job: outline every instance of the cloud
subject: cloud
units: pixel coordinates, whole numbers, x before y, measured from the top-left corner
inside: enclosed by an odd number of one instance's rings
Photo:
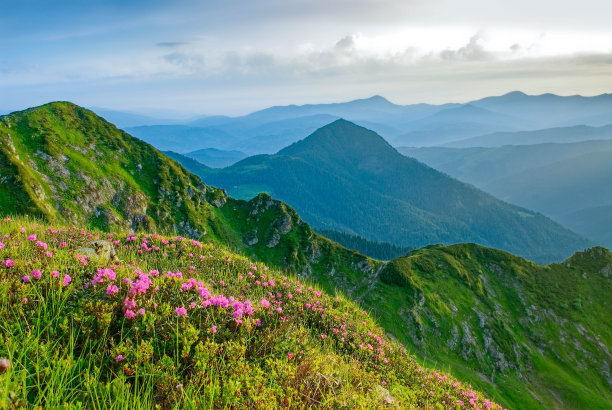
[[[476,34],[470,38],[469,42],[464,46],[456,50],[452,50],[448,49],[441,52],[440,57],[444,60],[448,60],[477,61],[486,61],[495,59],[494,53],[487,51],[482,43],[484,37],[480,34]]]

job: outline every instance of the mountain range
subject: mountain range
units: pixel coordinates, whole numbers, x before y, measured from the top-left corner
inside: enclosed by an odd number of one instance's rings
[[[572,143],[555,143],[524,145],[513,145],[485,148],[481,147],[463,148],[432,147],[420,148],[398,148],[401,153],[415,158],[460,180],[470,183],[499,198],[542,213],[605,246],[612,246],[610,234],[612,230],[610,213],[605,212],[612,204],[612,187],[609,182],[612,174],[612,140],[595,140]]]
[[[74,224],[91,225],[102,230],[152,231],[182,235],[239,252],[300,276],[300,280],[315,282],[332,295],[341,293],[371,311],[390,338],[399,340],[427,365],[435,364],[473,384],[508,408],[608,408],[612,402],[612,327],[609,295],[612,290],[612,254],[601,247],[579,252],[559,264],[541,266],[508,253],[472,244],[432,245],[384,263],[349,250],[315,233],[290,206],[262,193],[247,201],[230,198],[222,189],[212,187],[146,143],[139,141],[87,110],[69,103],[53,103],[0,117],[0,215],[26,215],[69,227]],[[437,182],[431,189],[447,193],[437,202],[456,204],[459,193],[465,193],[464,207],[494,206],[503,216],[513,212],[528,213],[528,220],[543,217],[502,203],[470,186],[462,184],[394,151],[388,144],[373,132],[340,120],[278,153],[283,161],[308,164],[317,150],[322,150],[321,162],[344,147],[342,161],[336,163],[339,178],[346,179],[347,173],[356,172],[366,182],[376,174],[388,182],[391,191],[413,187],[396,177],[391,181],[384,168],[388,161],[416,169],[410,181]],[[541,229],[551,229],[551,241],[558,241],[556,226],[544,218]],[[262,156],[241,160],[257,171]],[[174,251],[190,264],[188,253],[178,245]],[[126,257],[141,260],[140,253],[124,250]],[[230,262],[225,256],[215,258],[215,266]],[[371,188],[361,192],[357,205],[372,192]],[[321,186],[321,181],[311,180],[302,186]],[[9,226],[10,236],[19,232],[17,225]],[[243,287],[233,275],[230,286]],[[217,281],[226,270],[213,271]],[[317,196],[316,201],[322,204],[330,198]],[[170,241],[180,243],[184,238],[173,236]],[[418,377],[409,383],[426,383]],[[391,394],[408,394],[394,389]],[[38,226],[36,220],[26,225]]]
[[[250,155],[275,152],[292,143],[304,138],[319,128],[337,119],[342,118],[377,132],[394,146],[432,146],[444,144],[463,144],[462,140],[479,137],[488,134],[544,130],[550,128],[571,128],[577,126],[585,126],[569,133],[591,132],[586,127],[601,127],[612,123],[612,95],[606,94],[593,97],[571,96],[566,97],[549,94],[529,95],[519,92],[512,92],[501,96],[484,98],[463,104],[451,103],[437,105],[425,104],[397,105],[379,96],[342,103],[295,105],[271,107],[241,117],[206,116],[193,120],[183,120],[180,124],[175,120],[143,118],[126,113],[124,117],[113,111],[96,109],[100,115],[121,120],[118,125],[137,137],[150,143],[161,150],[171,150],[183,154],[197,149],[212,148],[223,150],[238,150]],[[506,138],[505,134],[495,138]]]
[[[564,259],[577,249],[588,247],[588,242],[541,215],[500,201],[469,185],[457,181],[415,160],[401,155],[382,138],[374,132],[344,120],[337,120],[304,139],[285,148],[274,155],[262,155],[250,157],[224,169],[212,169],[185,161],[180,156],[169,154],[204,180],[228,190],[231,195],[247,199],[262,190],[292,205],[310,224],[317,228],[337,230],[359,235],[372,240],[385,241],[404,246],[418,247],[433,243],[473,242],[506,250],[542,262]]]

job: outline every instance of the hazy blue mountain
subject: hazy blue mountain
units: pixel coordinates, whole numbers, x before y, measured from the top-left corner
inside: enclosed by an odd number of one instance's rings
[[[530,125],[521,119],[498,113],[469,104],[458,107],[448,108],[423,119],[412,122],[405,128],[410,131],[390,139],[391,143],[395,146],[407,145],[412,146],[428,146],[439,145],[464,138],[502,130],[514,130],[523,129]]]
[[[519,173],[494,180],[485,185],[483,189],[506,201],[541,212],[552,217],[556,217],[587,208],[612,204],[612,150],[586,153],[585,154],[539,167],[526,170]]]
[[[612,204],[607,205],[583,209],[555,218],[562,224],[608,248],[612,250]]]
[[[376,133],[344,120],[339,120],[318,130],[307,138],[291,145],[274,155],[259,155],[247,158],[223,170],[191,166],[177,157],[173,157],[208,183],[224,188],[235,197],[249,198],[262,190],[289,203],[310,223],[318,228],[337,230],[365,237],[371,240],[391,242],[398,245],[416,247],[433,243],[475,242],[514,252],[539,261],[557,260],[586,245],[587,241],[543,216],[502,202],[470,185],[462,183],[399,153]]]
[[[427,117],[447,108],[458,106],[457,104],[432,105],[428,104],[398,105],[392,103],[383,97],[377,95],[369,98],[342,103],[295,105],[272,107],[252,113],[247,118],[263,121],[270,121],[293,118],[307,115],[326,114],[344,118],[353,121],[368,121],[376,123],[386,123],[391,126]]]
[[[206,148],[242,151],[249,155],[277,152],[281,148],[306,137],[320,127],[338,118],[343,118],[377,132],[396,146],[433,146],[499,132],[516,132],[549,127],[612,124],[612,113],[609,94],[596,97],[561,97],[552,95],[530,96],[518,92],[492,97],[465,104],[452,103],[440,105],[423,104],[401,105],[394,104],[380,96],[340,103],[279,106],[267,108],[241,117],[211,116],[181,124],[169,119],[165,127],[130,127],[135,123],[143,122],[147,125],[160,125],[159,120],[147,118],[124,119],[112,117],[134,135],[150,143],[159,149],[185,152]],[[585,127],[567,131],[580,136],[568,136],[563,141],[609,138],[609,130],[602,131],[607,135],[597,136],[599,131],[591,131]],[[502,134],[490,140],[514,138],[520,141],[521,135]],[[537,142],[552,142],[548,139],[539,140],[532,135],[527,135]],[[479,140],[478,144],[488,144]]]
[[[206,149],[202,149],[186,153],[186,156],[194,159],[211,168],[223,168],[233,164],[247,157],[245,153],[238,151],[225,151],[212,148],[208,148]]]
[[[545,128],[558,127],[581,124],[595,126],[600,126],[612,123],[612,94],[606,94],[590,97],[576,95],[572,96],[560,96],[552,94],[529,95],[516,91],[501,96],[489,97],[470,103],[476,106],[529,121],[537,128]]]
[[[437,170],[442,171],[462,181],[470,183],[482,188],[492,181],[524,171],[582,155],[588,153],[602,151],[612,151],[612,140],[603,140],[564,144],[554,143],[527,145],[511,145],[489,148],[482,147],[460,148],[438,147],[423,147],[419,148],[399,147],[398,151],[406,156],[413,157]]]
[[[548,143],[565,143],[598,140],[612,139],[612,125],[608,125],[600,127],[594,127],[582,125],[575,125],[577,126],[552,128],[529,131],[505,132],[498,132],[460,140],[447,143],[443,146],[458,148],[475,147],[495,147],[507,145],[526,145]]]
[[[471,183],[502,199],[543,213],[578,233],[594,240],[603,246],[612,246],[609,235],[612,230],[612,183],[612,139],[564,144],[513,145],[490,148],[477,147],[469,148],[428,147],[422,148],[398,148],[401,153],[415,158],[462,181]]]
[[[190,120],[189,119],[169,118],[166,116],[159,116],[161,117],[145,115],[128,111],[124,111],[92,107],[91,110],[101,117],[114,124],[119,128],[153,125],[158,125],[163,124],[167,125],[172,124],[180,124]]]
[[[134,136],[152,145],[159,150],[171,150],[182,153],[191,152],[198,149],[213,147],[220,149],[231,149],[231,143],[237,138],[220,129],[213,127],[194,127],[182,125],[154,125],[152,126],[126,127],[125,130]]]

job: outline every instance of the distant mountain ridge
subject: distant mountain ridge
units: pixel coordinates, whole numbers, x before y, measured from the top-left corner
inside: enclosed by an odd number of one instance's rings
[[[612,139],[565,143],[554,143],[492,147],[451,148],[447,147],[398,148],[401,153],[417,159],[458,179],[475,185],[487,192],[507,201],[542,213],[604,246],[612,247],[612,239],[609,234],[612,230],[612,214],[606,212],[606,207],[612,204]]]
[[[172,122],[152,124],[146,118],[141,125],[124,128],[131,134],[150,143],[159,149],[183,153],[199,149],[211,148],[242,151],[249,155],[274,153],[292,143],[306,137],[319,128],[337,119],[342,118],[375,131],[396,146],[433,146],[443,144],[460,144],[464,140],[492,133],[532,131],[540,129],[579,126],[599,127],[612,123],[612,95],[606,94],[594,97],[584,97],[578,96],[564,97],[548,94],[531,96],[520,92],[512,92],[501,96],[489,97],[461,104],[451,103],[438,105],[424,104],[398,105],[378,96],[341,103],[274,106],[241,117],[209,116],[179,124]]]
[[[317,228],[338,230],[359,235],[372,240],[392,242],[398,245],[416,247],[434,243],[474,242],[510,251],[540,261],[560,260],[577,249],[587,246],[589,242],[539,214],[504,203],[470,186],[459,182],[399,153],[376,133],[344,120],[339,120],[321,128],[307,138],[284,148],[275,155],[262,155],[250,157],[222,170],[202,168],[190,170],[214,185],[224,187],[232,194],[241,193],[245,199],[263,190],[289,203],[310,223]]]

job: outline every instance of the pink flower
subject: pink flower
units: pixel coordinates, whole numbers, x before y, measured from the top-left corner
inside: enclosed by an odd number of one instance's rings
[[[40,270],[34,270],[32,271],[31,272],[31,276],[38,280],[40,279],[42,274]]]
[[[36,234],[32,234],[28,236],[27,239],[27,240],[32,241],[36,241]]]
[[[46,255],[47,258],[51,258],[53,257],[53,253],[48,251],[47,251],[45,255]]]
[[[126,309],[125,314],[124,312],[125,317],[129,318],[130,319],[134,318],[137,315],[130,309]]]
[[[387,382],[386,381],[382,381],[382,385],[385,386],[387,385]]]
[[[112,295],[118,292],[119,290],[117,286],[111,284],[110,286],[109,284],[106,290],[106,294],[108,295]]]
[[[145,314],[145,310],[144,308],[140,308],[138,311],[139,316],[140,315],[144,315]]]
[[[4,244],[3,242],[0,242],[0,249],[3,249],[5,245]]]
[[[67,243],[65,242],[61,242],[60,245],[61,248],[65,248],[67,245]]]
[[[217,334],[217,326],[213,325],[212,327],[211,325],[211,333],[215,334],[216,332]]]
[[[175,312],[177,315],[178,316],[187,315],[187,310],[183,307],[177,307],[175,310]]]
[[[2,265],[3,265],[10,268],[11,266],[12,268],[15,264],[14,261],[10,259],[7,259],[2,261]]]
[[[63,278],[63,284],[62,282],[63,287],[66,287],[70,283],[72,279],[71,278],[68,274],[65,274]]]
[[[48,246],[47,244],[41,241],[37,241],[36,244],[39,247],[44,250],[47,250]]]
[[[24,276],[23,275],[22,280],[24,283],[28,283],[30,281],[30,277],[28,276]]]
[[[288,353],[287,355],[288,359],[293,359],[291,358],[295,355],[292,353]]]
[[[51,272],[51,276],[55,278],[58,278],[60,274],[60,272],[56,270],[54,270]]]
[[[120,354],[113,359],[117,361],[117,362],[122,360],[125,358]]]
[[[325,334],[321,334],[321,337],[324,341],[327,337],[327,335]]]
[[[260,305],[265,308],[267,308],[270,306],[270,302],[265,298],[262,298],[260,302]]]

